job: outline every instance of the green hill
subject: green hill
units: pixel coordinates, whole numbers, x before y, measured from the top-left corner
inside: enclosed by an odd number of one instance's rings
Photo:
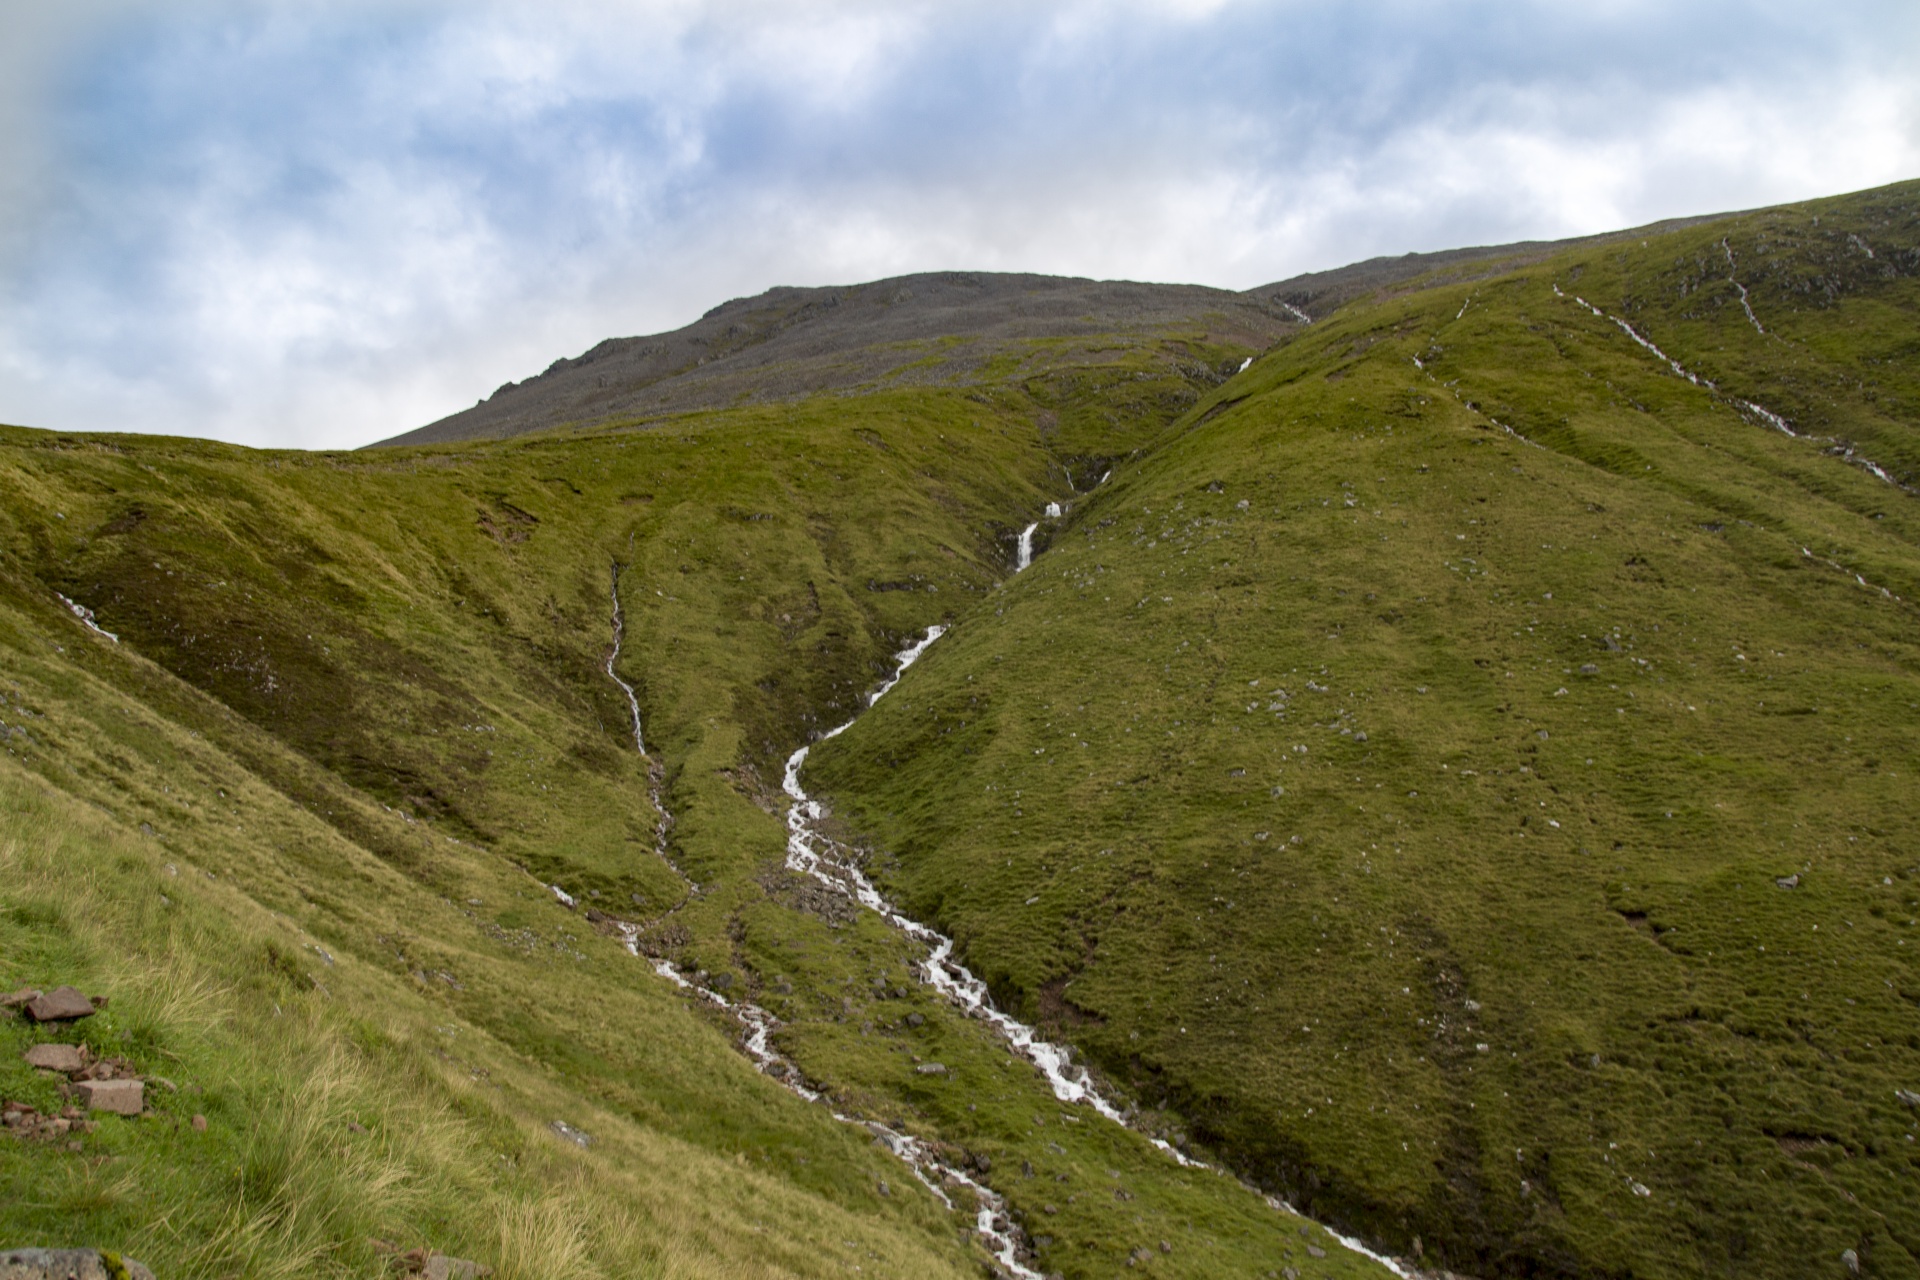
[[[508,438],[305,455],[121,435],[0,434],[1,989],[74,983],[112,1003],[65,1032],[0,1019],[0,1097],[56,1109],[58,1081],[18,1060],[34,1039],[84,1039],[149,1077],[150,1114],[59,1143],[0,1139],[0,1244],[99,1242],[144,1258],[163,1275],[368,1275],[384,1242],[485,1260],[503,1275],[978,1274],[992,1267],[963,1175],[1002,1198],[1026,1268],[1064,1275],[1382,1274],[1263,1192],[1408,1261],[1480,1275],[1820,1275],[1917,1273],[1916,816],[1920,183],[1572,245],[1524,247],[1344,276],[1305,325],[1250,295],[984,329],[960,354],[917,330],[882,359],[886,295],[845,338],[756,310],[735,362],[670,403],[598,417],[572,364],[521,407],[554,425]],[[1089,1064],[1130,1127],[1068,1102],[995,1029],[922,982],[926,945],[788,865],[788,754],[859,713],[901,649],[937,622],[950,628],[882,701],[808,756],[804,785],[833,811],[805,829],[955,944],[998,1001]],[[702,991],[777,1019],[758,1072],[740,1021]],[[1037,521],[1038,559],[1012,575],[1017,533]],[[754,404],[754,351],[784,351]],[[890,1133],[924,1141],[923,1187]],[[521,432],[503,416],[451,434]]]

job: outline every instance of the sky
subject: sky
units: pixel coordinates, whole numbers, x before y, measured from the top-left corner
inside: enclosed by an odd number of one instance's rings
[[[1857,190],[1920,175],[1920,6],[1909,0],[1378,1],[1103,0],[934,2],[346,0],[24,0],[0,5],[0,421],[49,429],[160,432],[271,447],[347,449],[426,424],[606,337],[672,330],[726,300],[780,285],[845,284],[930,269],[1004,270],[1248,287],[1377,255],[1564,236]]]

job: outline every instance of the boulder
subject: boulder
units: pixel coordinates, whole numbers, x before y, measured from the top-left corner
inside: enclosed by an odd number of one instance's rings
[[[1800,883],[1800,877],[1798,873],[1787,876],[1776,878],[1775,883],[1779,888],[1789,890],[1797,888]]]
[[[92,1016],[95,1011],[94,1003],[75,987],[63,986],[27,1002],[24,1009],[28,1017],[37,1022],[70,1021]]]
[[[154,1280],[153,1273],[143,1264],[117,1254],[90,1249],[61,1250],[26,1248],[0,1251],[0,1280]]]
[[[70,1074],[82,1070],[86,1065],[85,1055],[78,1046],[47,1043],[32,1045],[23,1056],[23,1060],[29,1065],[38,1069],[57,1071]]]
[[[83,1080],[74,1087],[89,1111],[104,1111],[114,1114],[137,1116],[144,1110],[144,1083],[138,1079]]]

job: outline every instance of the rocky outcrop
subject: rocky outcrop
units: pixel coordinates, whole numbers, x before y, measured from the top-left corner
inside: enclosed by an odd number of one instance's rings
[[[113,1252],[91,1249],[57,1249],[25,1248],[0,1252],[0,1280],[155,1280],[154,1273],[141,1263]]]

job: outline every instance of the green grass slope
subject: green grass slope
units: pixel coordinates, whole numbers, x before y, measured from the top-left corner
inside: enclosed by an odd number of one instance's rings
[[[883,704],[813,756],[812,785],[874,843],[873,872],[910,911],[943,927],[1005,1002],[1076,1044],[1169,1135],[1202,1141],[1246,1175],[1392,1247],[1474,1275],[1840,1277],[1847,1249],[1867,1276],[1920,1275],[1920,1113],[1896,1091],[1920,1091],[1920,348],[1920,183],[1572,250],[1489,279],[1396,290],[1344,308],[1256,362],[1070,511],[1037,563],[963,618]]]
[[[0,1143],[7,1240],[101,1239],[176,1275],[367,1273],[369,1236],[436,1244],[537,1275],[549,1264],[507,1238],[524,1217],[582,1236],[580,1274],[839,1274],[854,1263],[902,1273],[974,1270],[952,1220],[930,1197],[879,1194],[905,1170],[860,1133],[757,1076],[718,1025],[545,890],[556,881],[636,917],[727,918],[724,876],[745,827],[772,825],[714,766],[752,735],[783,743],[867,685],[896,635],[995,576],[988,512],[1028,505],[1046,467],[1031,427],[987,405],[918,402],[910,415],[879,404],[811,419],[781,412],[668,435],[361,457],[266,455],[188,442],[9,434],[0,602],[11,845],[0,986],[78,981],[135,1010],[74,1029],[180,1085],[159,1100],[160,1121],[108,1126],[79,1151]],[[653,757],[634,751],[624,697],[604,672],[616,564]],[[4,1023],[6,1094],[41,1103],[53,1087],[17,1061],[31,1031]],[[671,797],[676,852],[712,891],[691,903],[688,880],[656,855],[655,786]],[[363,1197],[360,1156],[341,1116],[356,1117],[399,1162]],[[90,603],[117,643],[84,629],[54,593]],[[582,1155],[545,1130],[557,1118],[596,1136]],[[249,1155],[284,1114],[296,1145]],[[196,1107],[211,1120],[205,1137],[175,1128]]]
[[[776,770],[792,746],[851,715],[905,640],[932,622],[974,613],[1005,574],[1017,528],[1089,465],[1149,436],[1248,352],[1190,334],[1061,368],[1042,349],[987,390],[891,392],[686,416],[664,426],[350,455],[261,454],[202,442],[7,430],[0,442],[0,799],[9,814],[0,885],[0,988],[73,982],[113,997],[110,1013],[63,1031],[0,1020],[0,1094],[46,1108],[57,1084],[18,1060],[35,1038],[83,1039],[157,1078],[151,1115],[60,1145],[0,1141],[0,1242],[107,1243],[173,1276],[367,1275],[377,1239],[477,1257],[508,1275],[978,1274],[987,1267],[963,1192],[949,1212],[865,1132],[790,1094],[735,1051],[741,1029],[625,952],[616,918],[709,988],[756,997],[788,1019],[778,1042],[840,1113],[894,1124],[934,1142],[1005,1194],[1047,1267],[1096,1275],[1147,1249],[1167,1275],[1256,1274],[1304,1252],[1300,1223],[1224,1177],[1182,1170],[1139,1138],[1075,1115],[981,1026],[906,989],[914,950],[876,918],[821,899],[785,873]],[[635,748],[625,695],[605,671],[617,597],[625,629],[617,667],[644,709],[645,756]],[[594,1135],[585,1152],[554,1136],[555,1119]],[[936,1051],[952,1069],[936,1082],[911,1066]],[[1337,1250],[1331,1275],[1378,1274]],[[87,628],[60,597],[87,607],[110,637]],[[555,883],[582,901],[571,913],[545,887]]]

